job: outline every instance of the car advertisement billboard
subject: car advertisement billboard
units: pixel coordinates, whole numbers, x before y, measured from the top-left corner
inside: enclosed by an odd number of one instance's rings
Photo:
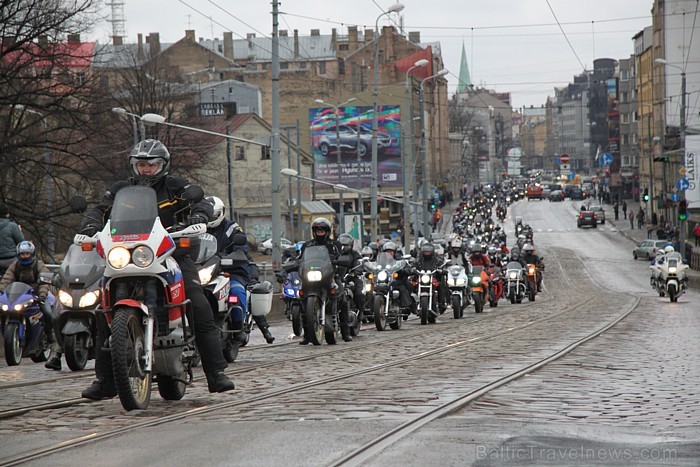
[[[310,151],[314,158],[314,178],[329,183],[340,183],[350,187],[369,190],[371,182],[372,140],[372,118],[373,108],[369,106],[350,106],[339,108],[337,117],[338,125],[337,130],[335,109],[326,107],[309,109],[310,133]],[[400,106],[396,105],[378,106],[377,161],[377,183],[380,188],[402,186]],[[341,164],[339,177],[337,162],[339,148],[340,150]]]

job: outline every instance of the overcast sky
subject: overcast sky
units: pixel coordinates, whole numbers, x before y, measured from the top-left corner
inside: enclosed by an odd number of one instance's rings
[[[405,31],[420,31],[422,43],[439,42],[446,67],[450,72],[447,76],[451,94],[456,90],[462,47],[464,43],[473,84],[503,92],[510,91],[513,108],[544,105],[547,95],[553,95],[553,88],[571,82],[572,76],[592,67],[593,58],[628,58],[633,52],[632,36],[651,23],[652,0],[401,0],[405,8],[401,13]],[[123,0],[126,23],[127,42],[136,42],[136,33],[160,32],[161,42],[174,42],[182,38],[186,29],[194,29],[198,38],[223,37],[223,31],[233,31],[234,38],[245,38],[247,33],[254,32],[257,36],[270,35],[272,29],[271,0]],[[357,25],[360,29],[373,28],[378,16],[395,2],[391,0],[285,0],[280,6],[279,29],[298,30],[304,36],[312,29],[320,29],[321,34],[330,34],[333,28],[346,35],[348,25]],[[112,26],[105,21],[95,29],[93,38],[103,43],[109,41]],[[390,24],[386,16],[379,21],[379,26]],[[393,14],[392,19],[399,25],[400,18]],[[107,17],[111,10],[106,6],[103,12]]]

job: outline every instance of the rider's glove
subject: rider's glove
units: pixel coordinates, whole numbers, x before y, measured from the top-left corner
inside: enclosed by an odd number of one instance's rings
[[[87,225],[82,229],[81,233],[87,236],[91,237],[95,235],[98,231],[99,230],[97,226],[91,225]]]
[[[40,293],[38,299],[39,297],[39,302],[43,303],[46,302],[47,296],[45,293]]]
[[[189,218],[185,221],[185,225],[188,226],[208,222],[201,216],[196,215]]]

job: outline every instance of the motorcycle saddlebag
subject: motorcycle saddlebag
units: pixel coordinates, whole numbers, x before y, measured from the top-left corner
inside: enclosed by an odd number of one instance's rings
[[[253,316],[266,316],[271,310],[273,294],[273,285],[268,281],[264,281],[254,285],[251,291],[250,303],[250,309]]]

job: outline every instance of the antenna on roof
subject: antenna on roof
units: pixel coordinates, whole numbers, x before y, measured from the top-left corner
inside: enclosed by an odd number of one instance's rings
[[[112,23],[112,38],[115,45],[122,43],[123,39],[126,35],[125,28],[124,0],[113,0],[105,4],[111,7],[111,16],[108,22]]]

